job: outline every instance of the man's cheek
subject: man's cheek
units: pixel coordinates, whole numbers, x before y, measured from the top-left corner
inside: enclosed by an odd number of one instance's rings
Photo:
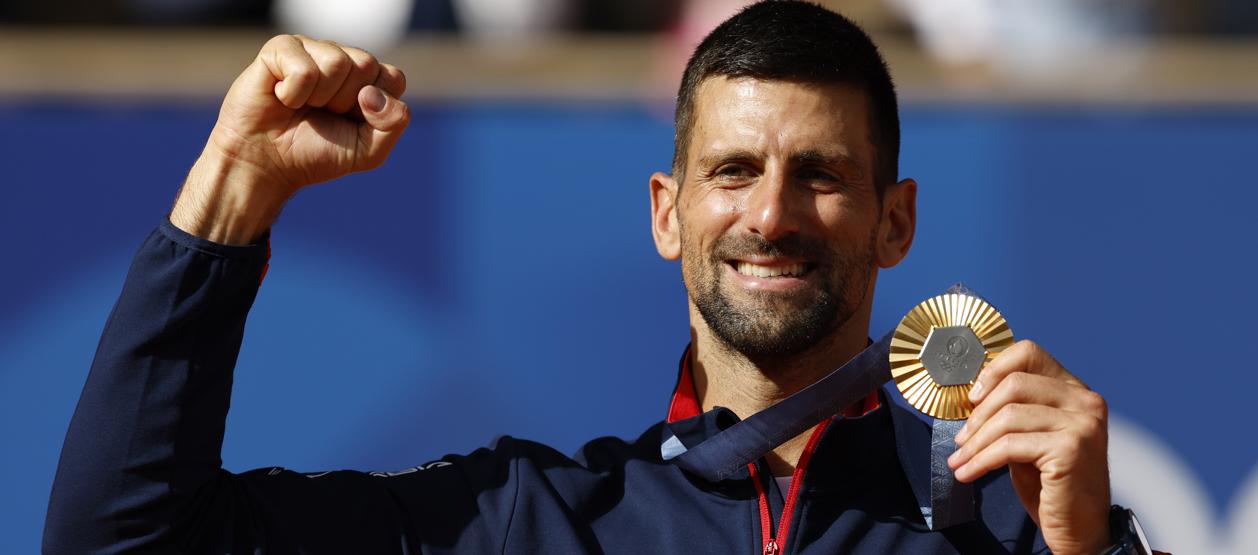
[[[704,283],[711,280],[706,276],[707,272],[704,269],[704,258],[697,253],[691,252],[687,252],[683,248],[682,269],[683,282],[687,290],[692,293],[702,288]]]

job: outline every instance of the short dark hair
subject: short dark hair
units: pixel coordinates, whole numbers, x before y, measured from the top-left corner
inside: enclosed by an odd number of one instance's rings
[[[875,164],[874,177],[879,196],[887,184],[897,182],[900,134],[897,102],[893,84],[885,62],[870,38],[859,26],[843,16],[812,3],[795,0],[767,0],[750,5],[718,26],[698,46],[687,64],[679,90],[675,115],[675,134],[673,172],[681,180],[693,121],[695,91],[704,80],[714,76],[738,77],[820,84],[840,83],[854,86],[866,93],[870,111],[870,138],[874,146]]]

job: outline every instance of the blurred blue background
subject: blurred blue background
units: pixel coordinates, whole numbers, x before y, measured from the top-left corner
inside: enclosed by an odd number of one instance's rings
[[[679,267],[656,257],[650,234],[647,177],[671,161],[673,92],[692,46],[745,0],[13,0],[0,3],[0,316],[0,554],[36,553],[60,446],[103,325],[137,246],[164,216],[211,128],[222,93],[270,33],[299,32],[368,48],[407,71],[415,120],[384,168],[307,190],[290,203],[274,229],[272,266],[248,321],[222,459],[234,471],[276,465],[307,472],[333,469],[396,470],[488,444],[501,433],[535,439],[569,452],[601,434],[633,437],[664,416],[689,329]],[[1155,0],[1014,2],[913,0],[820,0],[864,25],[881,47],[902,94],[903,174],[920,181],[918,241],[904,264],[880,275],[871,333],[880,335],[916,303],[961,280],[1001,307],[1018,336],[1037,340],[1111,402],[1110,456],[1115,500],[1134,507],[1160,550],[1223,555],[1258,554],[1258,444],[1249,428],[1258,372],[1255,361],[1258,179],[1258,8],[1244,0]]]
[[[420,104],[411,128],[383,169],[305,191],[287,208],[274,232],[271,268],[250,318],[222,457],[232,471],[276,464],[305,471],[344,468],[395,470],[483,445],[501,433],[537,439],[569,452],[598,435],[634,436],[663,416],[687,335],[685,299],[677,266],[657,259],[649,233],[646,177],[671,159],[671,124],[635,103],[480,102]],[[1245,430],[1257,380],[1248,346],[1258,334],[1253,208],[1258,202],[1252,171],[1258,138],[1258,110],[1226,107],[1186,109],[948,106],[920,104],[905,108],[902,173],[920,180],[918,239],[906,263],[880,276],[873,333],[889,328],[916,302],[960,280],[986,295],[1007,314],[1017,335],[1038,340],[1111,402],[1113,413],[1155,433],[1196,475],[1213,510],[1225,512],[1258,461],[1258,445]],[[59,448],[102,327],[136,246],[163,216],[215,117],[214,106],[29,102],[0,106],[0,151],[4,153],[4,272],[0,274],[0,469],[6,495],[0,496],[0,552],[35,553]]]

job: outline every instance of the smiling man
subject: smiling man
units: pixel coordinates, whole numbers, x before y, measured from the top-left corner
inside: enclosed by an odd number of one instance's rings
[[[754,4],[720,26],[700,44],[687,67],[678,98],[674,170],[650,177],[653,235],[663,258],[680,261],[689,301],[692,333],[667,418],[630,442],[608,437],[592,441],[571,458],[535,443],[505,437],[493,447],[388,474],[346,471],[306,475],[275,467],[235,475],[222,469],[219,457],[233,371],[247,313],[266,269],[268,230],[288,198],[305,186],[381,165],[409,120],[402,72],[358,49],[297,36],[276,36],[232,85],[205,150],[194,165],[169,217],[142,245],[104,335],[70,428],[52,493],[44,544],[47,552],[608,553],[1136,553],[1143,549],[1128,531],[1129,512],[1110,509],[1104,401],[1029,341],[1008,349],[983,370],[974,389],[977,406],[948,463],[959,481],[975,483],[977,519],[938,531],[927,525],[915,492],[930,487],[930,425],[895,400],[895,388],[874,389],[863,401],[825,418],[728,479],[708,481],[663,458],[670,439],[692,447],[815,382],[866,348],[877,272],[904,259],[915,235],[917,184],[897,176],[899,129],[895,93],[881,56],[862,30],[835,13],[798,1]]]

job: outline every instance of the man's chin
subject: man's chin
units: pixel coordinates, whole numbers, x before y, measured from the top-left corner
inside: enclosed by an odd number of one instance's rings
[[[797,328],[783,329],[775,329],[741,330],[744,332],[721,338],[723,343],[733,350],[752,360],[766,361],[800,354],[819,343],[821,338],[817,334],[801,333],[801,329]]]
[[[708,322],[710,326],[727,346],[751,358],[777,357],[793,355],[804,351],[818,343],[830,330],[829,321],[820,314],[810,314],[793,306],[781,307],[761,304],[757,306],[729,306],[730,310],[720,315],[720,321]]]
[[[766,318],[780,321],[790,319],[791,315],[811,309],[824,302],[822,296],[811,290],[801,290],[797,291],[756,291],[752,292],[740,291],[732,293],[728,291],[723,296],[728,307],[734,311],[753,319]]]

